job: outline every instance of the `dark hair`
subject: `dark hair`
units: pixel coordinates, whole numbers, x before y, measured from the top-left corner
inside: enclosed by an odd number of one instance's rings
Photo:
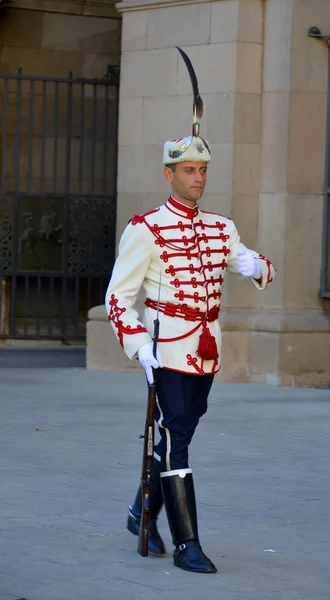
[[[176,170],[176,163],[172,163],[174,164],[166,164],[165,166],[170,169],[173,171],[171,172],[175,172]]]

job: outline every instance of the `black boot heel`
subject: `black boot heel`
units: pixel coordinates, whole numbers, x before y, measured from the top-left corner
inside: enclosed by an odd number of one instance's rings
[[[174,565],[184,570],[199,573],[214,573],[218,571],[212,562],[204,553],[199,543],[191,540],[191,541],[182,544],[175,550],[173,555]]]

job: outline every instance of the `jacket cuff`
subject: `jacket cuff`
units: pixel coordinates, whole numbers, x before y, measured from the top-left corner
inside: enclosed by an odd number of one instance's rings
[[[130,360],[137,358],[137,354],[139,349],[145,344],[149,342],[152,342],[152,338],[150,336],[147,331],[141,331],[141,333],[136,333],[132,335],[124,335],[124,350],[126,354]]]
[[[250,279],[254,286],[259,290],[263,290],[266,288],[268,281],[268,267],[263,263],[265,262],[258,259],[259,264],[261,272],[261,283],[252,277],[250,277]]]

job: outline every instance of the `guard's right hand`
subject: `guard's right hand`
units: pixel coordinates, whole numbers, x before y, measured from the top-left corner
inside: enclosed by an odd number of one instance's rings
[[[144,369],[149,384],[153,384],[154,382],[153,372],[152,369],[163,368],[163,363],[161,355],[158,347],[156,353],[156,359],[153,355],[153,342],[146,342],[138,351],[138,358],[140,363]]]

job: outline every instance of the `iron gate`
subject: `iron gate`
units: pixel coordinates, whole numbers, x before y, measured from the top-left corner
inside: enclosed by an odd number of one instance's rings
[[[325,174],[324,197],[323,224],[322,264],[321,271],[321,298],[330,298],[330,35],[328,34],[324,35],[317,26],[311,26],[308,30],[308,36],[315,39],[322,40],[326,43],[328,50],[328,105],[327,116],[326,139],[326,153]]]
[[[0,123],[2,138],[0,149],[1,178],[0,201],[0,338],[36,338],[70,340],[84,339],[87,313],[91,306],[102,304],[114,259],[115,247],[117,134],[118,108],[118,68],[109,67],[105,79],[74,79],[71,72],[67,78],[55,78],[24,76],[20,69],[17,75],[0,75]]]

